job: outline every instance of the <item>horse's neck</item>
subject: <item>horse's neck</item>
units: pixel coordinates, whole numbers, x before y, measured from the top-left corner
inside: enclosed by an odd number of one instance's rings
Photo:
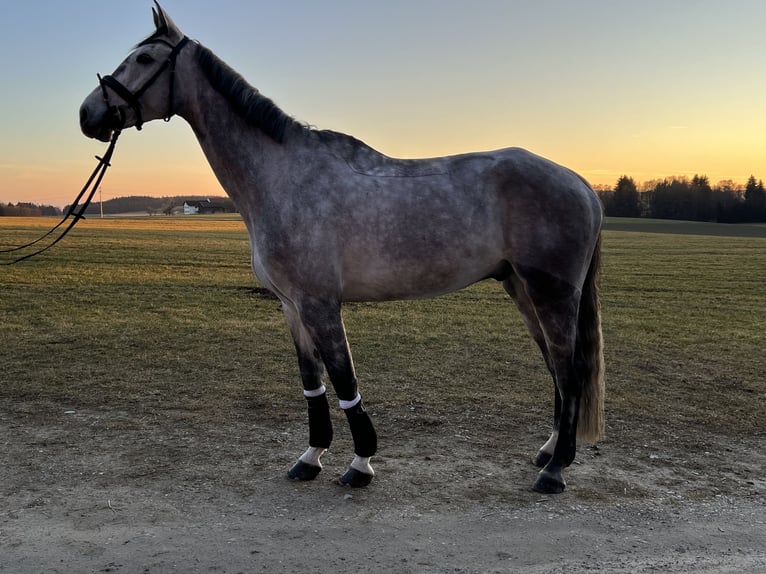
[[[220,183],[242,214],[259,212],[258,208],[272,188],[268,181],[268,174],[273,173],[284,160],[285,150],[260,130],[251,126],[231,109],[226,100],[202,79],[196,92],[180,113],[191,126],[211,167]]]

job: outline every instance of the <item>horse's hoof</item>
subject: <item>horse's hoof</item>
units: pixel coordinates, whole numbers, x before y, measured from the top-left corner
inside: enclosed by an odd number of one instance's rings
[[[566,485],[560,474],[556,476],[544,470],[539,473],[533,487],[534,491],[545,494],[558,494],[563,492]]]
[[[545,467],[552,458],[552,454],[539,450],[535,456],[532,461],[535,466],[539,468]]]
[[[349,468],[345,474],[338,478],[338,482],[341,486],[345,486],[355,488],[359,488],[368,486],[372,480],[374,475],[361,472],[353,468]]]
[[[305,481],[309,481],[315,479],[322,469],[322,467],[308,464],[300,460],[291,468],[290,468],[287,474],[288,478],[292,480]]]

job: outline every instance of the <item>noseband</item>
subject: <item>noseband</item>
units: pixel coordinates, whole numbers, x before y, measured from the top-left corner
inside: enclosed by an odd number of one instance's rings
[[[184,35],[182,40],[174,46],[163,39],[157,39],[153,42],[161,42],[172,49],[167,58],[155,72],[152,76],[147,79],[141,87],[134,91],[129,89],[111,75],[101,76],[97,74],[101,88],[104,100],[109,112],[113,119],[115,128],[120,129],[125,125],[125,117],[124,106],[115,105],[110,102],[109,95],[109,89],[119,96],[136,113],[136,130],[141,130],[144,122],[140,98],[148,90],[166,69],[170,69],[170,83],[167,112],[164,118],[168,122],[174,113],[173,108],[176,60],[180,52],[190,39]]]

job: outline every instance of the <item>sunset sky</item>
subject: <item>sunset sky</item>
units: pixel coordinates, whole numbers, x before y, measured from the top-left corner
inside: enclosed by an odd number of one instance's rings
[[[350,133],[390,156],[425,157],[512,146],[524,147],[576,170],[594,184],[613,184],[622,173],[639,182],[672,175],[707,174],[712,184],[727,178],[743,183],[750,174],[766,180],[766,0],[577,0],[279,0],[166,0],[162,4],[185,33],[208,46],[293,117],[310,125]],[[86,138],[79,131],[78,110],[83,98],[96,86],[96,73],[109,74],[137,42],[153,30],[150,1],[58,0],[2,1],[0,25],[0,203],[24,201],[64,206],[76,195],[106,145]],[[157,122],[123,134],[103,186],[103,199],[128,195],[223,195],[186,123],[178,117],[169,124]]]

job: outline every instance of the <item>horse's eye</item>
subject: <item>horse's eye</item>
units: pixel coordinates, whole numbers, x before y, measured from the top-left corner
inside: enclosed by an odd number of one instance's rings
[[[145,65],[147,64],[151,64],[155,61],[154,60],[149,54],[145,53],[142,53],[137,56],[136,61],[139,64]]]

